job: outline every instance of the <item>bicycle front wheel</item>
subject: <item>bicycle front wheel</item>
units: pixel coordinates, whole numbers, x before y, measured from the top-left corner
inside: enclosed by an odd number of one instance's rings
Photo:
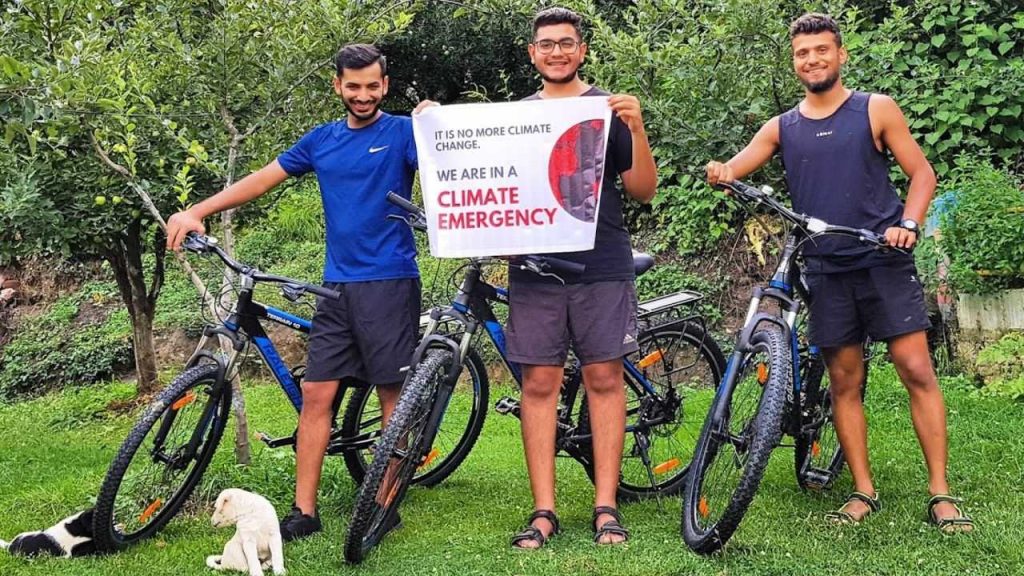
[[[357,494],[345,544],[345,558],[348,563],[359,564],[365,556],[387,533],[397,523],[399,506],[416,471],[425,461],[426,452],[425,437],[428,433],[429,417],[435,403],[448,400],[437,396],[447,369],[453,361],[453,354],[447,350],[436,349],[428,351],[424,359],[412,368],[405,384],[398,402],[374,450],[375,456],[368,467],[363,481]]]
[[[108,471],[98,494],[93,521],[94,536],[97,547],[104,551],[115,551],[154,535],[180,510],[204,473],[222,436],[230,413],[231,387],[218,381],[219,366],[212,364],[203,364],[186,370],[158,395],[141,416],[122,445]]]
[[[412,479],[412,484],[430,487],[436,485],[453,473],[469,454],[480,434],[486,416],[489,393],[489,385],[485,365],[477,352],[471,348],[464,361],[462,371],[437,432],[433,445],[421,466],[417,468]],[[376,394],[369,388],[358,388],[348,403],[342,425],[342,437],[347,440],[357,438],[373,441],[381,436],[381,412]],[[372,445],[362,449],[345,451],[343,455],[346,466],[353,479],[358,483],[362,482],[373,458],[374,449]]]
[[[719,388],[699,438],[683,500],[682,527],[684,542],[696,552],[708,555],[724,546],[743,518],[758,488],[771,453],[781,437],[781,425],[787,386],[791,381],[792,364],[788,344],[779,330],[756,330],[750,339],[750,349],[738,358],[734,355],[725,380]]]

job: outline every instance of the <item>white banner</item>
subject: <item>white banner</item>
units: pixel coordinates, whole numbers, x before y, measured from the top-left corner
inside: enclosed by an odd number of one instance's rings
[[[437,257],[469,257],[579,251],[593,249],[611,111],[604,97],[579,97],[506,103],[433,106],[412,117],[419,162],[419,172],[427,219],[431,254]]]

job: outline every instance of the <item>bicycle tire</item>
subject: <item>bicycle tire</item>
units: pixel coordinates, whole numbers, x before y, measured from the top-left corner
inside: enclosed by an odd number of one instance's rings
[[[452,419],[451,408],[447,409],[434,443],[430,465],[417,469],[412,480],[413,485],[432,487],[443,481],[455,471],[470,453],[481,432],[487,412],[489,397],[489,382],[485,365],[476,350],[471,347],[464,361],[462,374],[456,386],[456,391],[468,389],[473,393],[468,403],[468,417],[464,419]],[[369,387],[356,389],[347,405],[341,428],[343,438],[353,438],[365,434],[375,434],[379,437],[380,419],[379,406],[374,407],[375,396]],[[362,483],[372,458],[373,448],[358,450],[346,450],[343,454],[344,461],[351,476],[357,484]]]
[[[639,351],[630,357],[631,362],[653,386],[663,402],[653,402],[653,397],[635,380],[627,388],[627,426],[635,426],[635,432],[626,434],[623,450],[617,499],[627,502],[662,495],[676,495],[682,490],[699,432],[699,422],[689,429],[685,409],[698,395],[706,395],[708,403],[725,370],[725,358],[713,337],[699,324],[687,322],[681,325],[656,326],[640,334],[638,338]],[[589,434],[589,409],[585,395],[581,394],[580,429]],[[642,457],[641,441],[648,443],[647,451],[655,478],[653,485]],[[595,480],[592,457],[584,465],[589,478]],[[647,427],[645,422],[665,418],[669,420]]]
[[[187,500],[205,471],[220,441],[230,414],[232,392],[229,385],[218,383],[219,366],[213,364],[203,364],[188,369],[173,380],[170,385],[160,392],[137,421],[119,450],[107,472],[98,494],[93,521],[93,533],[98,550],[117,551],[154,535],[174,517]],[[156,456],[169,460],[182,450],[196,432],[200,434],[201,442],[192,458],[184,462],[184,468],[174,471],[168,461],[158,461]],[[139,488],[138,481],[147,479],[146,474],[138,475],[139,467],[145,462],[155,464],[164,485],[150,490],[142,489],[138,495],[128,489]],[[155,446],[149,447],[149,457],[137,460],[147,439],[155,429],[158,437],[166,424],[167,430],[158,454]],[[194,402],[201,395],[207,395],[206,402]],[[190,428],[187,416],[197,416]],[[211,411],[208,418],[202,418],[208,406]],[[128,528],[137,523],[138,529]],[[195,409],[202,407],[197,415]]]
[[[771,453],[782,436],[782,416],[792,372],[790,350],[786,340],[779,331],[762,329],[754,332],[750,340],[750,351],[745,353],[723,382],[705,421],[688,477],[682,508],[682,536],[688,547],[700,554],[710,554],[724,546],[739,525],[753,499],[762,478]],[[719,490],[716,484],[722,472],[729,473],[729,465],[740,471],[734,489]],[[740,410],[745,397],[757,398],[755,409],[748,419]],[[729,432],[727,439],[717,429],[722,423]],[[750,368],[754,369],[753,379],[748,378]],[[762,354],[768,358],[757,361]],[[709,520],[714,510],[716,517]]]
[[[357,493],[344,548],[345,561],[351,564],[359,564],[366,555],[387,533],[397,518],[397,513],[423,452],[422,441],[428,425],[427,421],[441,380],[441,370],[452,362],[452,353],[446,350],[434,349],[428,351],[423,359],[412,368],[395,409],[375,449],[376,453],[392,455],[387,458],[373,458]],[[389,485],[384,484],[391,461],[398,459],[397,470],[392,470]],[[387,492],[384,496],[385,502],[378,502],[378,495],[383,491]]]

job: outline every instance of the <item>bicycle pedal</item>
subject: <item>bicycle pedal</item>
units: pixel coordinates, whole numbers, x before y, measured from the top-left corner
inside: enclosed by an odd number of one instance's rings
[[[495,411],[503,415],[511,414],[518,417],[520,412],[520,407],[519,402],[510,397],[507,396],[500,399],[495,405]]]
[[[284,446],[290,446],[294,445],[296,441],[293,436],[289,436],[276,439],[263,432],[256,432],[256,438],[265,444],[269,448],[278,448]]]

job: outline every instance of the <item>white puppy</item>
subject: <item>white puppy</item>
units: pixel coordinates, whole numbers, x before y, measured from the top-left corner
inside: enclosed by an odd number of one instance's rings
[[[239,489],[226,489],[218,496],[212,518],[213,527],[237,526],[235,535],[227,542],[222,555],[207,556],[206,565],[216,570],[227,570],[248,571],[250,576],[264,576],[263,568],[272,568],[275,575],[285,574],[282,539],[276,512],[272,504],[264,497]]]

